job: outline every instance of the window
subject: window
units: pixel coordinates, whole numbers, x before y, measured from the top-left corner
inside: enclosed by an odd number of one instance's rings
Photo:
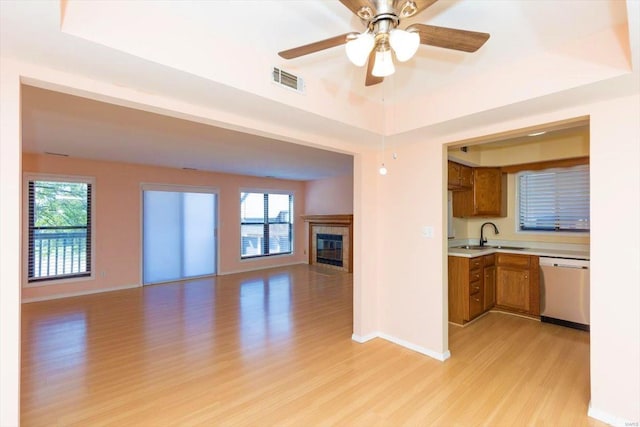
[[[92,182],[88,180],[76,180],[68,178],[61,180],[51,177],[45,179],[27,178],[28,228],[27,281],[31,283],[57,279],[83,277],[91,276],[92,220],[91,215],[92,193]]]
[[[589,165],[581,165],[569,168],[550,169],[532,172],[523,172],[518,175],[518,218],[519,222],[518,227],[520,231],[584,232],[588,232],[590,228],[590,213],[589,209],[590,199]]]
[[[241,258],[265,256],[279,254],[287,254],[292,253],[293,195],[289,194],[241,192]]]

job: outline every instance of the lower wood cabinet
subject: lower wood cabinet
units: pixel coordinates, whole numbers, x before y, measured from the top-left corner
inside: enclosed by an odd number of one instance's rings
[[[496,276],[495,255],[484,256],[484,288],[483,311],[486,311],[490,309],[495,306],[496,300]]]
[[[495,302],[495,254],[471,258],[448,256],[448,271],[449,321],[459,324],[464,324],[492,308]]]
[[[495,303],[496,307],[504,310],[532,316],[539,316],[540,312],[539,285],[539,257],[535,256],[514,254],[498,253],[496,260],[496,299]]]
[[[505,253],[494,254],[469,258],[452,256],[448,256],[448,272],[449,322],[463,325],[494,307],[500,310],[536,317],[540,315],[539,266],[539,258],[535,256]]]

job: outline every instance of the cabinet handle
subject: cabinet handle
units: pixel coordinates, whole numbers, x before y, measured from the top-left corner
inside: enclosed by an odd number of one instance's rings
[[[528,279],[528,275],[525,275],[524,278],[527,279]]]

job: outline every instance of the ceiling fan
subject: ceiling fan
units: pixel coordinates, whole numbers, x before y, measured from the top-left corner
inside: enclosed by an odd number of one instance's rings
[[[421,44],[468,52],[476,52],[491,36],[485,33],[421,24],[413,24],[403,30],[398,28],[402,20],[418,14],[438,0],[340,0],[340,2],[360,18],[367,29],[362,33],[351,32],[316,42],[279,52],[282,58],[291,59],[345,44],[348,58],[357,66],[367,65],[365,85],[369,86],[381,83],[385,77],[394,73],[393,54],[400,63],[411,59]]]

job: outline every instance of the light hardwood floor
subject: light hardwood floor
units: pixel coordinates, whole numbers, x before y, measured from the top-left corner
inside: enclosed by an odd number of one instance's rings
[[[313,425],[376,426],[418,425],[422,426],[521,425],[573,426],[602,424],[586,416],[589,393],[589,333],[493,312],[465,328],[450,327],[451,358],[443,363],[378,338],[362,345],[352,341],[352,275],[302,265],[175,284],[169,284],[23,305],[21,418],[22,426],[188,426],[198,425],[305,426]]]

